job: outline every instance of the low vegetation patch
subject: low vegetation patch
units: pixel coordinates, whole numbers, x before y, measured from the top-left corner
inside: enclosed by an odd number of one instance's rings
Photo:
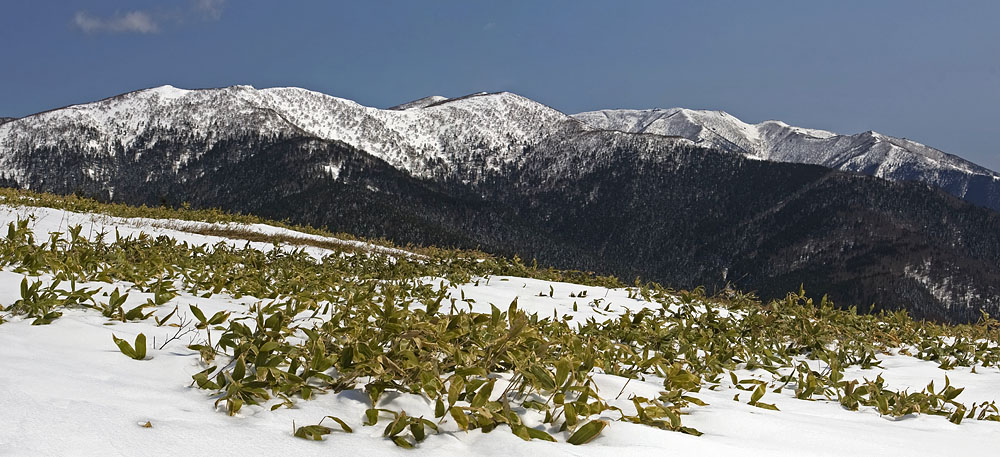
[[[697,396],[702,389],[737,388],[736,400],[767,410],[780,409],[767,397],[773,392],[793,394],[798,399],[836,402],[851,410],[869,409],[890,417],[920,414],[941,415],[957,425],[966,419],[1000,421],[996,403],[958,403],[961,387],[930,384],[919,393],[888,389],[883,379],[849,380],[843,374],[848,367],[876,368],[885,354],[900,352],[939,363],[942,369],[1000,365],[1000,323],[986,314],[974,325],[946,325],[912,320],[904,311],[866,315],[836,308],[826,298],[814,301],[801,290],[765,304],[752,296],[729,290],[710,298],[701,289],[675,292],[656,283],[637,283],[628,288],[630,296],[649,303],[648,309],[627,312],[605,321],[580,321],[528,313],[513,302],[484,313],[471,312],[467,298],[451,296],[446,286],[509,275],[622,287],[617,279],[526,266],[522,262],[458,251],[428,250],[422,257],[392,256],[376,251],[335,252],[320,260],[294,249],[263,251],[226,244],[194,246],[161,236],[122,237],[104,232],[88,240],[78,227],[37,241],[26,219],[10,223],[0,243],[0,268],[25,275],[20,299],[0,311],[0,320],[21,315],[38,325],[51,324],[68,308],[90,308],[112,320],[148,320],[157,309],[175,309],[156,324],[189,327],[202,338],[188,347],[200,354],[204,369],[192,377],[194,385],[211,393],[219,410],[234,416],[249,404],[282,409],[326,392],[363,391],[368,400],[364,426],[385,425],[383,436],[402,448],[415,447],[448,422],[463,430],[503,430],[526,440],[564,441],[577,446],[591,441],[616,420],[696,435],[702,432],[684,424],[684,415],[706,403]],[[631,408],[615,406],[594,387],[596,372],[632,379],[662,379],[663,390],[654,398],[631,396]],[[216,294],[257,299],[244,313],[208,315],[196,307],[188,308],[198,321],[183,322],[172,301],[181,293],[208,298]],[[315,424],[295,427],[294,436],[315,441],[353,430],[342,418],[329,416]],[[434,405],[434,417],[415,417],[385,404],[388,395],[416,394]],[[145,335],[132,342],[113,337],[121,353],[138,360],[147,358]],[[106,297],[76,284],[96,282],[129,286]],[[154,294],[145,304],[129,310],[122,306],[129,291]],[[573,293],[580,306],[603,307],[602,298]],[[765,370],[770,379],[739,378],[739,370]]]

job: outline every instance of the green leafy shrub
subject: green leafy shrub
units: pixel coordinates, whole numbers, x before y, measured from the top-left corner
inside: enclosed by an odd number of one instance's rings
[[[140,333],[135,338],[134,344],[130,344],[125,340],[112,335],[113,340],[118,347],[121,353],[135,360],[145,360],[147,353],[146,342],[146,338],[144,334]]]

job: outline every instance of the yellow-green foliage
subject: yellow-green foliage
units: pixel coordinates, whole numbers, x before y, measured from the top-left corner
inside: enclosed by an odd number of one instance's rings
[[[431,246],[412,246],[400,247],[385,239],[366,239],[345,233],[334,233],[310,226],[296,225],[281,221],[271,221],[256,216],[229,212],[214,208],[192,209],[186,205],[179,208],[166,207],[132,206],[115,203],[104,203],[91,199],[74,195],[67,196],[0,187],[0,204],[51,208],[83,213],[105,214],[111,216],[129,218],[169,219],[213,223],[264,224],[310,234],[343,240],[358,241],[374,245],[404,250],[434,258],[460,257],[466,259],[476,259],[484,264],[483,268],[497,275],[521,276],[554,281],[572,282],[588,285],[615,287],[625,286],[616,277],[602,276],[587,272],[541,268],[533,261],[531,266],[526,265],[516,256],[511,259],[496,257],[481,251],[448,249]],[[230,227],[204,231],[205,234],[255,241],[302,244],[354,252],[357,248],[335,243],[318,243],[314,240],[276,235],[267,235]]]
[[[696,393],[731,382],[755,406],[776,411],[777,405],[765,402],[767,391],[788,391],[799,399],[836,401],[850,409],[868,407],[890,417],[917,413],[941,415],[958,424],[964,419],[1000,420],[995,403],[966,405],[955,401],[961,390],[950,385],[909,393],[886,389],[882,380],[844,380],[845,367],[874,367],[884,353],[900,349],[949,369],[958,366],[998,366],[1000,362],[1000,323],[986,315],[978,324],[954,326],[915,321],[903,312],[864,315],[837,309],[824,298],[816,304],[801,291],[764,305],[749,295],[731,291],[709,298],[700,290],[674,292],[652,282],[629,287],[629,295],[650,302],[655,307],[605,321],[576,322],[526,313],[514,302],[486,313],[471,313],[445,290],[419,278],[441,278],[458,283],[505,273],[553,280],[571,278],[576,274],[525,266],[522,262],[449,250],[429,250],[426,258],[390,257],[380,252],[334,254],[318,261],[301,251],[262,251],[226,245],[192,246],[163,236],[114,237],[101,233],[92,241],[79,236],[79,228],[38,243],[25,220],[10,224],[0,244],[0,267],[30,276],[49,275],[56,279],[48,286],[24,278],[21,298],[5,313],[28,316],[40,325],[53,321],[64,307],[94,308],[113,320],[144,319],[181,292],[207,297],[222,293],[235,297],[252,296],[260,300],[238,319],[221,312],[210,317],[193,307],[197,329],[218,328],[218,339],[189,347],[201,353],[205,369],[192,377],[197,386],[216,393],[216,404],[232,415],[247,405],[289,406],[320,393],[359,389],[366,392],[370,403],[363,422],[370,427],[387,420],[383,437],[404,448],[416,446],[443,421],[452,420],[460,429],[487,432],[503,427],[522,439],[556,440],[550,433],[524,425],[523,411],[538,411],[546,425],[568,433],[568,443],[581,444],[594,440],[607,424],[599,416],[697,435],[701,433],[682,424],[688,409],[704,405]],[[613,406],[595,390],[591,374],[595,369],[627,378],[662,377],[664,390],[655,398],[631,397],[634,412]],[[124,296],[116,291],[106,304],[76,282],[133,283],[132,289],[156,296],[137,310],[123,310]],[[381,404],[388,392],[421,395],[435,406],[436,423]],[[295,436],[318,441],[333,430],[318,423],[296,429]],[[761,369],[773,374],[771,380],[739,379],[733,371]],[[500,390],[497,383],[498,373],[507,373],[510,384]],[[619,285],[616,279],[590,277],[595,282]],[[332,417],[346,433],[352,431],[341,419]]]

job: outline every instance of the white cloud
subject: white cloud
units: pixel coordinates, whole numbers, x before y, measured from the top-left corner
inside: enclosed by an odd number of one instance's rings
[[[216,20],[220,19],[225,6],[226,0],[194,0],[193,6],[193,10],[201,15],[204,19]]]
[[[116,14],[112,17],[104,18],[94,16],[86,12],[80,11],[75,14],[73,20],[74,25],[82,31],[86,33],[99,33],[103,32],[112,33],[139,33],[144,34],[157,33],[159,30],[159,26],[156,21],[149,13],[142,11],[134,11],[123,14]]]
[[[128,12],[124,14],[118,13],[108,17],[97,16],[85,11],[79,11],[73,16],[72,24],[81,31],[85,33],[134,33],[147,34],[158,33],[161,29],[161,23],[176,24],[185,23],[192,19],[198,19],[208,21],[215,21],[221,18],[227,0],[191,0],[187,8],[167,10],[160,10],[152,12],[139,10]]]

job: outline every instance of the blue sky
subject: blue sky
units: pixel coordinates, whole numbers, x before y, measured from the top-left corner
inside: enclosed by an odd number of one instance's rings
[[[382,108],[432,94],[458,96],[473,92],[510,90],[569,113],[602,108],[682,107],[725,110],[751,123],[775,118],[797,125],[849,133],[873,130],[922,142],[1000,170],[1000,146],[994,142],[1000,131],[1000,2],[840,1],[685,1],[368,1],[178,0],[34,1],[2,0],[0,40],[4,45],[0,70],[0,116],[19,116],[165,83],[188,88],[251,84],[258,87],[301,86]]]

